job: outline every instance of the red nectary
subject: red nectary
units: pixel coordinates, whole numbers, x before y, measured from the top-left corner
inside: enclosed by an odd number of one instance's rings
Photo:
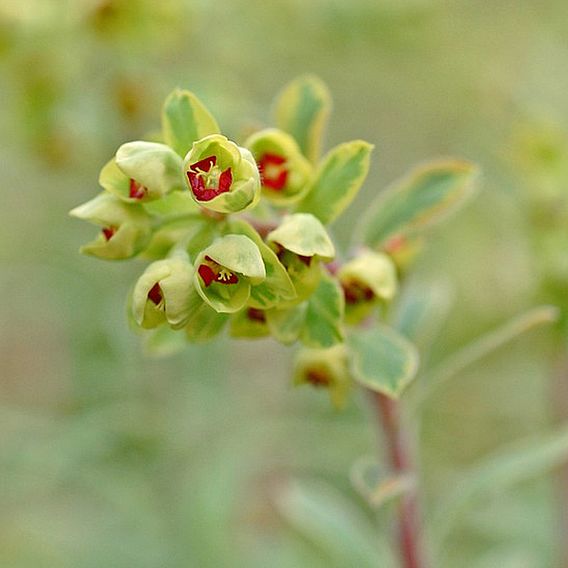
[[[286,186],[288,175],[288,171],[284,166],[286,160],[284,157],[271,153],[267,153],[262,156],[258,163],[258,167],[263,185],[277,191],[281,190]]]
[[[209,201],[221,194],[229,191],[233,180],[231,168],[225,170],[217,177],[207,176],[203,175],[210,172],[211,168],[217,165],[217,156],[210,156],[190,165],[187,175],[193,192],[198,201]],[[206,183],[213,183],[208,188]]]

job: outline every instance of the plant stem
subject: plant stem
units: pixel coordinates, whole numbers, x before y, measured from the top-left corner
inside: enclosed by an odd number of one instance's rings
[[[556,422],[565,423],[568,415],[568,353],[561,343],[557,350],[558,353],[555,359],[552,388],[552,404]],[[564,465],[559,471],[557,475],[557,494],[560,505],[559,510],[559,523],[558,537],[560,544],[560,562],[559,566],[562,568],[568,568],[568,541],[565,537],[568,526],[568,465]]]
[[[374,405],[382,429],[391,468],[394,475],[399,475],[416,477],[416,473],[409,436],[401,420],[400,406],[398,402],[380,393],[371,392]],[[422,536],[418,496],[414,486],[401,496],[398,506],[398,543],[402,568],[425,568],[426,560],[422,543]]]

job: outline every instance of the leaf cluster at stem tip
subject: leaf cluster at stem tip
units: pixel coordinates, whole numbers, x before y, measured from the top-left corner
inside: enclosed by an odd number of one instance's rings
[[[322,80],[310,75],[297,78],[283,88],[274,101],[274,124],[236,142],[224,136],[215,118],[193,92],[176,89],[163,104],[161,135],[150,140],[124,143],[100,171],[101,194],[72,210],[71,214],[100,228],[95,238],[80,249],[83,253],[112,261],[137,257],[150,262],[129,293],[128,312],[133,326],[147,334],[147,343],[155,353],[170,353],[187,342],[209,342],[227,329],[234,338],[271,337],[284,344],[300,343],[294,370],[294,383],[326,388],[334,405],[342,407],[354,381],[395,398],[416,374],[418,359],[414,346],[385,322],[388,306],[396,299],[402,276],[423,242],[423,230],[459,207],[472,192],[475,166],[460,160],[443,160],[423,165],[372,199],[350,255],[339,259],[327,226],[338,219],[355,198],[367,177],[373,145],[360,139],[341,143],[320,157],[323,135],[331,111],[331,96]]]

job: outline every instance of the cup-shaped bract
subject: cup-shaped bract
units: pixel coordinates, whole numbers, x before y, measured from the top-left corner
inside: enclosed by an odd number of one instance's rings
[[[266,240],[273,249],[281,262],[285,267],[296,289],[297,297],[294,302],[302,301],[309,297],[318,285],[321,273],[320,261],[329,262],[335,257],[335,247],[323,225],[316,217],[307,213],[297,213],[285,217],[279,227],[269,233]]]
[[[148,243],[151,235],[150,217],[140,204],[134,204],[126,203],[111,193],[102,193],[91,200],[71,210],[70,215],[102,227],[97,239],[81,247],[80,252],[104,259],[117,260],[131,258],[143,250]]]
[[[344,292],[346,310],[345,317],[348,323],[355,324],[364,319],[379,302],[389,303],[395,296],[397,289],[397,272],[394,262],[386,253],[371,251],[365,251],[342,266],[337,275]]]
[[[116,195],[123,200],[129,202],[146,202],[158,199],[175,190],[180,190],[184,188],[182,159],[170,148],[164,144],[142,141],[137,141],[124,144],[118,149],[116,156],[105,165],[101,171],[99,178],[99,182],[104,189]]]
[[[146,329],[154,328],[167,322],[173,329],[179,329],[185,326],[190,318],[191,312],[190,294],[193,286],[193,268],[186,255],[181,255],[157,261],[150,264],[134,286],[131,301],[131,309],[134,319],[139,326]]]
[[[243,235],[227,235],[218,239],[200,253],[196,258],[194,280],[197,291],[205,301],[216,311],[222,313],[235,313],[244,307],[249,299],[251,286],[262,282],[266,276],[265,266],[260,252],[256,244],[249,238]]]
[[[299,351],[295,361],[293,379],[295,385],[309,384],[317,388],[327,388],[333,405],[337,408],[343,407],[346,401],[352,381],[349,372],[347,350],[345,344],[339,344],[330,348],[324,349],[312,349],[304,348]]]
[[[195,142],[185,158],[184,165],[185,179],[194,199],[200,206],[221,213],[234,213],[254,207],[260,198],[260,175],[255,160],[248,149],[240,147],[222,135],[214,134]]]
[[[312,167],[309,161],[303,156],[297,143],[289,134],[277,129],[265,129],[254,134],[245,142],[245,146],[250,149],[258,165],[261,177],[262,191],[264,196],[276,204],[287,205],[298,201],[303,197],[309,186],[312,175]]]

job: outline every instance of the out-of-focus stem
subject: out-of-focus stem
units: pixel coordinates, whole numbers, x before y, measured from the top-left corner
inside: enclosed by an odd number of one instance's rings
[[[393,474],[416,477],[415,465],[412,453],[412,446],[408,438],[408,434],[401,419],[400,408],[398,402],[380,393],[370,392],[382,430],[389,461]],[[418,498],[415,486],[403,494],[398,505],[398,543],[402,568],[425,568],[427,564],[423,546],[420,514]]]

